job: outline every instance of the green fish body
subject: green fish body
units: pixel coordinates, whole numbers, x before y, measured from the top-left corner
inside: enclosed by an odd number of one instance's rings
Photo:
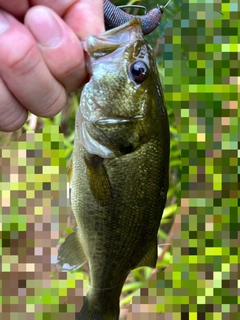
[[[67,262],[73,270],[79,268],[85,261],[89,263],[91,286],[81,311],[76,319],[117,320],[119,316],[119,299],[123,285],[129,272],[139,266],[155,267],[157,259],[157,234],[165,204],[168,187],[169,165],[169,147],[170,143],[168,118],[161,86],[152,49],[142,34],[140,21],[135,18],[126,24],[97,36],[92,36],[88,39],[87,48],[90,58],[88,66],[91,78],[82,91],[79,109],[76,117],[74,150],[69,165],[69,176],[71,183],[71,203],[77,224],[76,230],[68,236],[60,248],[58,258],[60,267]]]

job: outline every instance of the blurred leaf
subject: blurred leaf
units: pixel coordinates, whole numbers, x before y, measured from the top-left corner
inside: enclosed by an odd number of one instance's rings
[[[172,188],[169,188],[167,195],[167,199],[169,200],[174,194],[175,190],[172,186]]]
[[[67,161],[69,160],[73,150],[73,147],[68,147],[70,148],[65,149],[65,154]]]
[[[179,149],[175,150],[172,150],[171,155],[171,159],[180,157],[180,153],[181,154]]]
[[[175,134],[177,134],[177,129],[171,126],[170,127],[170,133]]]
[[[145,280],[149,279],[152,274],[152,271],[153,269],[149,267],[145,267],[144,272]]]
[[[177,146],[178,146],[178,142],[179,144],[178,140],[172,139],[170,142],[170,148],[172,149]]]
[[[65,238],[63,237],[62,236],[59,240],[59,244],[61,244],[65,242]]]
[[[156,267],[159,268],[165,267],[169,266],[169,265],[172,261],[172,255],[168,252],[167,251],[164,255],[163,259],[160,261],[158,261]]]
[[[131,5],[135,3],[139,2],[139,0],[130,0],[127,4],[127,5]]]
[[[167,218],[168,218],[174,214],[175,214],[177,208],[177,204],[172,204],[174,205],[171,205],[165,208],[163,213],[162,220],[166,219]]]
[[[163,240],[167,240],[167,234],[160,229],[159,228],[158,235],[158,236],[162,238]]]
[[[23,127],[26,132],[31,130],[31,129],[28,123],[26,122],[23,126]]]
[[[55,278],[56,274],[55,270],[52,270],[50,274],[50,278]]]
[[[130,303],[134,294],[135,294],[135,290],[134,292],[128,295],[124,298],[120,300],[120,307],[124,306],[125,305]]]
[[[122,293],[125,293],[131,291],[135,291],[141,287],[142,286],[142,282],[134,282],[126,284],[123,286]]]
[[[144,268],[142,267],[140,268],[139,268],[132,270],[132,273],[136,279],[140,279],[138,280],[142,282],[143,280],[144,282],[144,277],[140,271]]]
[[[51,118],[41,118],[42,121],[44,125],[44,127],[47,126],[53,125],[53,122]]]
[[[170,160],[170,165],[171,169],[173,167],[181,167],[182,163],[183,162],[179,159],[180,160],[175,160],[175,159],[171,161]]]
[[[160,77],[161,83],[163,83],[162,79],[164,79],[164,68],[163,67],[158,65],[158,72]]]
[[[160,38],[163,38],[165,35],[165,30],[168,26],[169,22],[173,19],[178,12],[180,12],[182,4],[182,0],[171,0],[167,5],[165,8],[162,18],[162,20],[158,29],[159,29],[158,31],[160,35]],[[163,5],[163,6],[167,3],[161,5]]]
[[[65,228],[64,232],[68,233],[69,234],[75,233],[73,232],[75,231],[71,228]]]

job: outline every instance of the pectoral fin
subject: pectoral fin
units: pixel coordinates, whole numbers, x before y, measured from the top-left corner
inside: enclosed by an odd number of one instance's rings
[[[104,159],[99,156],[95,155],[91,155],[89,154],[85,159],[86,168],[91,191],[97,203],[101,205],[106,205],[112,198],[111,186],[108,177],[106,170],[103,164],[103,160]]]
[[[154,268],[156,267],[157,257],[157,237],[151,244],[148,251],[141,261],[140,261],[136,267],[137,268],[142,266],[146,266],[149,267]]]
[[[73,231],[70,235],[66,237],[64,242],[61,245],[58,250],[58,260],[57,265],[60,270],[64,270],[73,271],[79,269],[87,260],[81,244],[79,239],[75,227],[75,231]],[[66,263],[70,267],[65,267]]]

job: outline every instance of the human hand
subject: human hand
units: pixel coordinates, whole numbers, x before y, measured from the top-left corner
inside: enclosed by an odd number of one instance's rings
[[[85,67],[84,52],[80,41],[92,34],[104,32],[103,5],[102,0],[30,0],[0,0],[0,131],[14,131],[21,127],[27,119],[28,110],[39,117],[51,117],[57,114],[66,105],[66,92],[72,92],[76,90],[86,82],[87,74]]]

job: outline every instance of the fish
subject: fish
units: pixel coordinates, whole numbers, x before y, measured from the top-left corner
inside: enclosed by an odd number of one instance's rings
[[[136,17],[124,24],[101,34],[89,37],[86,43],[88,58],[87,68],[91,76],[89,81],[82,90],[79,108],[76,114],[74,148],[68,167],[68,174],[71,190],[71,204],[77,226],[61,245],[58,252],[58,264],[59,270],[68,264],[70,270],[77,270],[88,261],[90,276],[90,287],[81,310],[76,319],[81,320],[118,320],[120,311],[119,301],[123,285],[130,271],[141,266],[155,268],[157,260],[157,235],[166,200],[169,183],[169,166],[170,138],[168,116],[153,51],[142,33],[141,22]]]

